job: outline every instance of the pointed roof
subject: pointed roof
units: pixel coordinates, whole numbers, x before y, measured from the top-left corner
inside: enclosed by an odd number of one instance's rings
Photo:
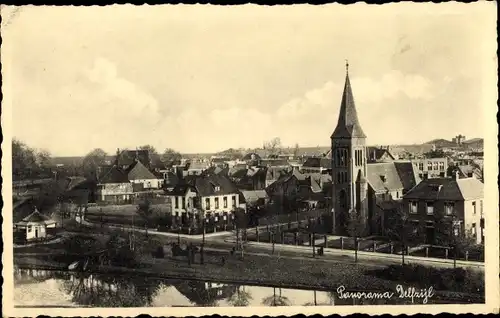
[[[106,172],[99,179],[99,184],[112,184],[125,183],[129,183],[129,178],[128,180],[127,174],[117,167],[113,166]]]
[[[157,179],[157,177],[143,165],[141,161],[135,161],[127,170],[127,175],[129,180],[148,180]]]
[[[367,138],[363,131],[359,123],[356,109],[350,82],[348,70],[348,64],[346,64],[346,76],[345,83],[337,126],[332,135],[331,138]]]

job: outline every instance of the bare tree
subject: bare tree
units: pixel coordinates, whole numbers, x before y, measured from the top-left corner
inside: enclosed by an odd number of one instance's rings
[[[264,142],[263,148],[265,149],[264,150],[268,151],[270,156],[275,156],[279,155],[282,151],[282,147],[281,140],[279,137],[276,137],[266,142]]]

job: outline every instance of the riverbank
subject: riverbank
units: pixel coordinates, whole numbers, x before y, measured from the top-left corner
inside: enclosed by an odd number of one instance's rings
[[[372,275],[376,266],[322,262],[315,260],[300,260],[267,256],[246,255],[244,261],[229,256],[223,266],[220,260],[221,256],[215,253],[208,253],[205,257],[205,264],[199,264],[199,258],[196,264],[189,265],[185,259],[179,259],[169,258],[159,259],[148,256],[142,256],[137,267],[133,268],[110,266],[99,266],[91,270],[97,273],[115,275],[143,275],[151,278],[205,281],[241,285],[249,285],[295,289],[334,291],[340,286],[344,286],[347,291],[395,291],[398,285],[419,288],[428,288],[433,286],[428,282],[414,282],[406,285],[403,280],[394,281]],[[33,256],[17,256],[14,264],[20,268],[55,270],[67,270],[67,265],[47,260],[43,260]],[[435,290],[436,298],[447,300],[453,299],[453,302],[468,303],[474,302],[479,303],[484,302],[484,294],[461,294],[453,291]]]

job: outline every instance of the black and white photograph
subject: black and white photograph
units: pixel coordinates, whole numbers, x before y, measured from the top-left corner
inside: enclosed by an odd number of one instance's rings
[[[3,265],[5,316],[137,315],[143,313],[177,316],[220,313],[239,316],[296,313],[352,313],[499,312],[499,251],[497,84],[496,2],[473,3],[354,5],[228,6],[203,5],[23,6],[2,6],[2,129]]]

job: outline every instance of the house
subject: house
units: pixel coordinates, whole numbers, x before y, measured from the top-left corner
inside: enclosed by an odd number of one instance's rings
[[[382,147],[367,147],[367,153],[366,151],[367,158],[367,162],[370,163],[374,163],[391,162],[395,160],[395,156],[390,152],[390,147],[388,146]]]
[[[481,181],[482,182],[484,182],[483,174],[483,170],[479,167],[477,165],[471,164],[467,164],[463,165],[450,165],[448,168],[448,175],[454,176],[457,172],[460,178],[469,178],[473,177]]]
[[[129,181],[128,176],[125,171],[116,166],[113,166],[102,175],[102,177],[99,177],[97,182],[96,201],[99,202],[105,202],[118,204],[123,203],[130,203],[134,194],[132,183]]]
[[[403,207],[410,216],[413,223],[421,228],[426,228],[425,233],[426,237],[429,242],[434,242],[436,227],[436,222],[440,222],[439,217],[452,217],[456,218],[459,224],[455,230],[455,235],[461,235],[467,231],[471,231],[477,243],[484,243],[484,217],[483,212],[484,184],[474,177],[464,178],[460,178],[458,171],[453,178],[437,178],[424,180],[403,196]]]
[[[299,170],[303,173],[331,173],[331,159],[327,157],[311,157],[306,159],[306,160],[302,165],[301,169]]]
[[[228,166],[227,162],[231,160],[231,158],[224,156],[212,156],[210,162],[210,166],[213,167],[217,167],[224,168]]]
[[[234,167],[229,170],[228,176],[232,180],[238,189],[251,190],[264,190],[266,186],[266,180],[267,168],[257,167],[247,167],[236,169]]]
[[[201,161],[193,161],[187,164],[183,174],[186,176],[200,175],[206,170],[209,168],[209,164],[205,162]]]
[[[434,178],[443,178],[447,176],[448,164],[448,159],[443,157],[444,158],[420,158],[411,160],[417,169],[421,179]]]
[[[265,188],[269,187],[272,184],[277,181],[280,177],[289,173],[287,169],[283,168],[273,167],[268,167],[266,170],[265,184]]]
[[[35,211],[21,220],[14,223],[14,230],[15,240],[18,242],[26,242],[42,240],[49,238],[53,232],[56,228],[57,222],[53,220],[49,217],[42,214],[35,208]]]
[[[283,168],[288,167],[290,166],[287,159],[277,158],[266,158],[264,159],[260,159],[259,162],[259,166],[264,167],[281,167]]]
[[[172,190],[166,189],[165,192],[167,199],[171,200],[173,214],[178,217],[183,217],[183,220],[193,218],[198,220],[202,218],[208,219],[212,218],[216,222],[224,221],[227,222],[234,217],[233,213],[238,207],[246,210],[246,206],[240,203],[239,196],[240,192],[228,177],[216,175],[204,175],[202,176],[189,176],[182,182],[176,185]]]
[[[127,177],[130,182],[136,190],[147,190],[158,189],[162,187],[163,179],[151,172],[141,161],[137,160],[129,166],[126,170]]]
[[[241,192],[247,205],[248,206],[252,206],[257,207],[264,206],[268,203],[269,199],[269,197],[266,191],[264,190],[241,190]]]

